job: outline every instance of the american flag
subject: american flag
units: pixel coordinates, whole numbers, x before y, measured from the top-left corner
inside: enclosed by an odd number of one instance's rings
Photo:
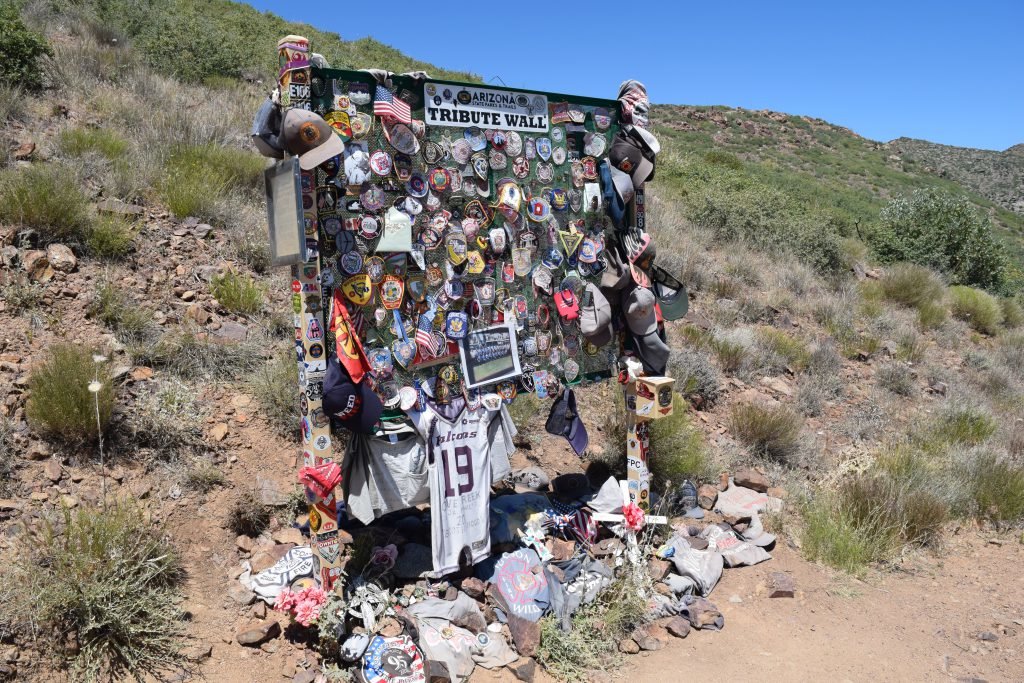
[[[393,119],[406,124],[411,123],[411,109],[409,105],[399,98],[396,98],[393,93],[383,86],[378,84],[376,88],[374,103],[374,114],[381,117]]]
[[[440,346],[436,337],[432,335],[433,327],[434,309],[430,309],[419,314],[419,318],[415,335],[415,340],[418,346],[423,348],[423,356],[436,357],[440,350]]]
[[[558,501],[551,501],[553,507],[545,511],[547,518],[546,526],[563,532],[567,531],[571,533],[584,545],[588,545],[597,539],[597,524],[586,511]]]

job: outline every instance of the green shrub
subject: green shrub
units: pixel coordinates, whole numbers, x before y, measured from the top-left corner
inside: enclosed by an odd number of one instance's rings
[[[72,444],[88,443],[97,440],[98,430],[105,432],[110,423],[115,399],[114,387],[107,361],[96,362],[88,349],[67,344],[58,344],[52,348],[46,360],[32,371],[29,382],[30,392],[27,404],[27,417],[33,428],[50,437]],[[101,385],[96,393],[90,392],[90,384],[95,381]],[[96,403],[97,398],[99,406],[99,425],[97,424]]]
[[[769,364],[774,371],[780,371],[788,367],[795,371],[802,370],[809,363],[809,352],[804,342],[791,336],[780,330],[769,327],[758,327],[756,334],[758,345],[768,358]]]
[[[803,553],[809,560],[820,562],[854,575],[861,575],[870,563],[885,557],[884,549],[877,536],[855,524],[850,517],[834,500],[827,496],[821,496],[803,510],[804,523],[801,538]]]
[[[993,453],[982,453],[973,456],[961,464],[959,471],[970,493],[973,504],[972,512],[980,517],[997,522],[1016,523],[1024,519],[1024,467],[1001,460]]]
[[[678,485],[687,479],[696,480],[708,480],[715,474],[707,453],[702,433],[691,425],[687,412],[687,403],[679,394],[674,394],[674,414],[650,423],[650,443],[652,455],[648,463],[650,469],[653,485],[664,491],[669,484]]]
[[[534,444],[539,443],[544,433],[543,425],[551,406],[549,401],[542,400],[534,392],[519,395],[508,408],[513,423],[517,428],[519,438]]]
[[[229,513],[228,525],[236,534],[257,537],[270,526],[272,511],[270,507],[262,501],[258,495],[252,490],[247,490],[237,498]]]
[[[31,227],[37,231],[44,242],[63,241],[83,242],[93,221],[88,209],[88,199],[80,188],[76,174],[67,166],[52,164],[34,164],[25,169],[10,169],[0,172],[0,221]]]
[[[935,421],[925,433],[925,444],[934,450],[953,445],[975,446],[982,443],[989,439],[995,432],[997,428],[997,424],[991,416],[976,409],[968,407],[950,409],[937,417]]]
[[[900,263],[886,269],[879,282],[883,296],[889,300],[910,307],[919,309],[923,306],[934,305],[943,300],[945,288],[940,278],[931,270],[925,267],[907,263]]]
[[[45,296],[45,288],[39,284],[16,279],[0,288],[0,298],[5,302],[7,311],[15,315],[34,310],[40,306]]]
[[[231,312],[248,315],[258,312],[262,309],[266,296],[266,291],[251,278],[228,271],[223,275],[214,277],[211,282],[211,292],[221,306]]]
[[[112,130],[101,128],[82,128],[65,129],[60,135],[60,146],[62,151],[69,156],[79,157],[91,152],[95,152],[108,159],[113,160],[123,156],[128,149],[128,142]]]
[[[52,51],[44,36],[29,29],[21,20],[16,3],[0,3],[0,82],[6,85],[19,87],[26,90],[40,90],[43,85],[43,59],[52,56]]]
[[[954,286],[949,288],[951,303],[951,310],[954,316],[965,321],[974,329],[985,334],[994,335],[998,332],[1003,318],[1003,313],[999,300],[986,292],[966,286]]]
[[[1001,300],[1003,316],[1003,323],[1005,327],[1011,329],[1019,327],[1024,324],[1024,310],[1018,300],[1013,298],[1005,298]]]
[[[205,460],[201,460],[192,467],[186,473],[184,484],[186,488],[201,493],[207,493],[215,488],[219,486],[224,486],[227,480],[222,471],[213,464]]]
[[[723,371],[730,374],[737,372],[745,366],[750,358],[746,348],[743,344],[724,339],[716,339],[712,345]]]
[[[957,197],[932,189],[921,189],[911,195],[895,199],[881,211],[879,228],[874,237],[874,248],[880,259],[888,263],[909,262],[935,269],[948,275],[954,283],[996,289],[1003,285],[1005,279],[1006,261],[1002,254],[1002,248],[993,233],[990,220],[963,197]]]
[[[278,433],[284,436],[294,435],[299,425],[297,363],[294,353],[290,351],[277,355],[274,359],[255,372],[250,384],[250,390],[256,398],[264,418]],[[518,399],[512,404],[513,408],[519,403]]]
[[[898,395],[911,397],[915,392],[914,378],[911,370],[903,363],[895,362],[882,365],[876,372],[876,381],[878,385]]]
[[[17,488],[17,480],[14,476],[19,464],[14,436],[15,432],[14,421],[4,416],[0,416],[0,496],[5,497],[12,495]]]
[[[763,406],[750,403],[740,403],[733,407],[729,420],[729,428],[738,440],[758,454],[767,456],[782,462],[788,461],[799,449],[799,435],[802,425],[802,417],[784,405],[770,406]]]
[[[95,258],[113,261],[125,258],[134,248],[135,231],[127,222],[120,218],[113,216],[105,216],[98,219],[88,232],[86,240],[86,246],[89,254]]]
[[[49,643],[45,649],[64,659],[71,680],[90,682],[136,679],[159,674],[183,662],[180,648],[184,631],[179,588],[184,576],[178,555],[161,534],[146,525],[144,513],[129,504],[119,504],[100,509],[83,508],[74,513],[65,508],[61,522],[49,522],[33,541],[23,546],[32,550],[23,556],[15,569],[18,582],[24,587],[11,610],[12,622],[25,630],[42,627]]]
[[[155,326],[150,313],[145,309],[130,302],[123,289],[108,281],[101,281],[98,285],[95,293],[86,310],[87,315],[98,320],[114,332],[120,342],[127,344],[148,342],[155,332]]]
[[[947,307],[942,303],[934,302],[936,303],[923,303],[918,308],[918,319],[920,326],[924,329],[935,329],[941,326],[947,319]]]
[[[712,150],[704,153],[704,159],[707,163],[721,166],[735,170],[740,170],[744,167],[742,161],[732,153],[719,150]]]
[[[264,163],[259,155],[239,149],[210,144],[195,146],[179,146],[172,151],[165,164],[165,175],[160,184],[160,192],[169,209],[178,217],[208,217],[212,215],[216,203],[222,195],[236,188],[256,188],[261,180]]]

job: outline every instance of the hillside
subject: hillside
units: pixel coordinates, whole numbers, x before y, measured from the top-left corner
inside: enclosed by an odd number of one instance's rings
[[[906,159],[911,160],[930,173],[954,180],[1000,206],[1020,214],[1024,214],[1024,144],[1018,144],[1002,152],[958,147],[902,137],[888,143],[887,147]]]
[[[308,507],[295,475],[301,461],[290,281],[286,269],[269,269],[261,174],[265,164],[247,139],[252,113],[266,95],[274,43],[283,33],[304,32],[336,66],[381,66],[465,79],[370,40],[352,42],[223,0],[207,3],[100,0],[61,4],[32,0],[20,12],[53,49],[40,92],[0,85],[0,450],[0,682],[114,679],[109,662],[134,662],[142,680],[325,683],[350,679],[322,655],[335,653],[239,583],[307,540]],[[777,541],[762,565],[727,569],[711,597],[727,623],[722,632],[666,630],[667,617],[634,632],[649,615],[632,584],[576,615],[569,635],[552,615],[542,619],[537,655],[491,671],[476,667],[472,682],[659,681],[683,666],[690,677],[781,680],[1024,680],[1024,587],[1018,574],[1024,551],[1024,316],[1021,298],[958,285],[926,267],[881,263],[876,252],[882,212],[897,195],[931,187],[969,197],[968,219],[979,206],[1012,245],[1021,218],[952,178],[941,178],[882,145],[816,119],[716,107],[656,106],[653,119],[664,147],[649,194],[649,223],[660,263],[687,282],[691,313],[667,326],[677,411],[650,430],[659,495],[688,477],[711,499],[725,488],[720,473],[732,473],[784,500],[783,509],[762,519]],[[619,472],[625,465],[619,385],[607,382],[578,388],[579,412],[591,438],[583,458],[542,427],[550,402],[525,392],[511,406],[519,434],[513,468],[540,467],[547,475]],[[352,527],[346,570],[355,579],[392,543],[401,563],[430,545],[428,512],[415,510],[369,528]],[[475,596],[491,621],[495,610],[480,580],[406,586],[387,573],[379,579],[391,606],[425,595]],[[705,519],[684,518],[672,495],[662,496],[671,521],[643,541],[645,553],[690,527],[745,527],[749,518],[726,518],[704,504]],[[635,581],[664,596],[666,562],[645,556]],[[173,46],[209,47],[211,63],[190,64]],[[792,598],[769,597],[780,573],[793,582]],[[107,426],[101,445],[92,429],[101,415]],[[402,624],[387,616],[381,628],[400,632]]]

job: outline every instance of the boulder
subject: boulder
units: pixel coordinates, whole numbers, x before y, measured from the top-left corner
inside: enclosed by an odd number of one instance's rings
[[[636,654],[640,652],[640,647],[632,638],[625,638],[618,642],[618,651],[625,654]]]
[[[46,250],[46,255],[50,265],[54,270],[66,273],[73,272],[77,267],[77,258],[70,248],[62,244],[50,244]]]
[[[257,647],[263,643],[277,637],[281,634],[281,629],[280,624],[276,621],[265,621],[252,625],[236,634],[236,639],[239,644],[252,647]]]
[[[640,626],[633,632],[631,636],[641,650],[650,651],[654,651],[662,649],[668,645],[669,635],[665,628],[655,623]]]
[[[703,484],[698,491],[698,503],[700,507],[706,510],[711,510],[713,507],[718,495],[718,489],[716,486],[709,484]]]
[[[767,582],[769,598],[793,598],[795,595],[795,583],[791,575],[781,572],[773,572],[769,574]]]
[[[47,282],[53,277],[54,271],[50,265],[45,251],[37,250],[32,250],[25,252],[22,256],[22,262],[24,269],[31,281],[42,283]]]
[[[668,620],[664,625],[667,632],[671,635],[677,638],[685,638],[689,635],[691,628],[690,622],[686,619],[679,616],[675,616]]]
[[[754,469],[745,467],[736,471],[733,476],[733,480],[737,485],[751,489],[758,492],[766,492],[770,485],[767,477]]]

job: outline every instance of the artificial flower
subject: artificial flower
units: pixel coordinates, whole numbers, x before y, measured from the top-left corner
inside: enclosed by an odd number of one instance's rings
[[[631,502],[623,507],[623,512],[624,522],[626,529],[633,532],[637,532],[644,526],[645,518],[643,510],[635,503]]]

